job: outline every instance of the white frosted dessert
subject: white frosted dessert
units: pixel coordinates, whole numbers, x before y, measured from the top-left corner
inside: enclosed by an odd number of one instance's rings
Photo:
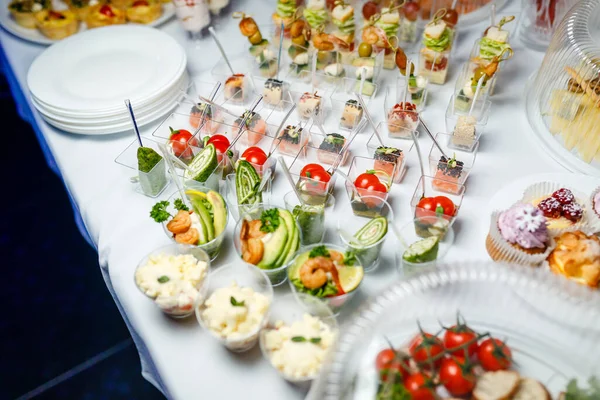
[[[198,294],[198,288],[206,275],[208,267],[207,262],[197,260],[192,254],[176,255],[158,254],[149,257],[147,263],[139,267],[135,273],[135,281],[140,290],[154,301],[165,313],[176,316],[182,316],[191,314]]]
[[[286,379],[293,380],[313,379],[317,376],[326,357],[335,340],[336,334],[329,326],[316,317],[305,314],[301,320],[297,321],[288,326],[281,321],[277,321],[274,328],[265,332],[263,344],[265,350],[272,365],[283,374]]]

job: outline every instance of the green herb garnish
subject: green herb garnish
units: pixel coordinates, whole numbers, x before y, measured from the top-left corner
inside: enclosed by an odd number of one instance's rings
[[[238,302],[232,295],[230,298],[231,305],[233,306],[240,307],[245,306],[245,301]]]
[[[353,251],[346,251],[346,253],[344,255],[344,265],[349,266],[354,266],[357,261],[358,261],[357,258],[356,253]]]
[[[261,222],[261,226],[260,231],[267,233],[274,232],[279,227],[280,223],[279,209],[274,208],[274,209],[267,210],[263,211],[260,218]]]
[[[321,338],[319,337],[315,337],[310,339],[310,342],[314,344],[317,344],[321,342]]]
[[[320,256],[326,257],[330,258],[330,254],[326,246],[322,245],[314,247],[309,254],[309,258],[314,258]]]
[[[150,217],[159,223],[166,221],[169,217],[173,216],[165,209],[171,204],[167,201],[160,201],[153,206],[151,211],[150,213]]]
[[[174,207],[179,211],[189,211],[189,209],[182,199],[179,198],[174,200]]]
[[[157,278],[157,281],[162,284],[163,283],[165,283],[169,281],[171,279],[168,276],[164,275]]]
[[[291,341],[296,342],[306,342],[306,338],[302,336],[296,336],[291,338]]]

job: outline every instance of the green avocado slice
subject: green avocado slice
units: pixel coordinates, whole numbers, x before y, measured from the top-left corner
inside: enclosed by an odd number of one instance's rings
[[[225,229],[227,221],[227,210],[225,202],[222,196],[218,193],[214,191],[209,191],[207,194],[207,198],[208,202],[212,205],[213,217],[214,233],[214,237],[219,236]]]

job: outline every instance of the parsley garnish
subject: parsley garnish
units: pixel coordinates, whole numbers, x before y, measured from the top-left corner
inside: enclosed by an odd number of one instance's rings
[[[172,215],[165,209],[171,204],[167,201],[160,201],[153,206],[151,211],[150,213],[150,217],[159,223],[166,221]]]
[[[260,218],[261,222],[261,226],[260,231],[267,233],[274,232],[279,227],[280,223],[279,209],[274,208],[274,209],[267,210],[263,211]]]
[[[189,211],[189,209],[182,199],[179,198],[174,200],[174,207],[179,211],[183,210],[184,211]]]
[[[238,302],[232,295],[230,298],[231,305],[233,306],[240,307],[245,306],[245,301]]]
[[[349,266],[354,266],[357,260],[356,253],[353,251],[347,251],[344,255],[344,265]]]
[[[162,284],[163,283],[165,283],[169,281],[171,279],[168,276],[164,275],[157,278],[157,281]]]
[[[316,344],[320,343],[321,339],[320,337],[313,337],[315,338],[311,338],[310,341],[311,343]]]
[[[296,336],[291,338],[291,341],[296,342],[305,342],[309,341],[314,344],[318,344],[321,340],[321,338],[320,337],[316,337],[308,339],[302,336]]]
[[[330,257],[330,254],[326,246],[322,245],[315,247],[311,250],[309,254],[309,258],[314,258],[320,256],[326,257]]]

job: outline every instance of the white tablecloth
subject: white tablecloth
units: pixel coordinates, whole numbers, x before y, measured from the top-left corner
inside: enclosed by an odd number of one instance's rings
[[[103,137],[78,136],[62,132],[48,125],[34,111],[35,121],[48,144],[66,185],[78,207],[92,239],[97,246],[100,266],[110,289],[136,339],[145,368],[145,376],[156,384],[170,397],[180,399],[231,399],[235,398],[272,399],[290,399],[304,397],[305,390],[285,383],[262,358],[258,347],[245,354],[234,354],[227,351],[198,326],[194,318],[178,321],[167,318],[137,290],[133,278],[134,269],[141,258],[155,248],[170,243],[161,228],[148,217],[149,210],[156,201],[134,192],[129,181],[131,172],[114,163],[114,159],[133,139],[131,132]],[[488,202],[491,196],[503,186],[524,175],[566,171],[541,150],[530,133],[523,102],[526,81],[541,63],[544,54],[525,49],[517,43],[514,59],[506,64],[497,86],[487,131],[482,138],[474,169],[468,179],[466,195],[456,225],[456,241],[446,260],[487,259],[484,242],[489,222]],[[485,27],[485,22],[467,31],[461,32],[448,84],[432,88],[429,105],[423,115],[433,132],[444,131],[444,114],[459,67],[466,59],[476,37]],[[44,47],[27,43],[2,30],[0,38],[9,63],[24,93],[28,96],[26,81],[28,67]],[[363,300],[378,293],[398,276],[393,264],[393,243],[389,239],[383,252],[384,262],[376,271],[366,276],[360,292],[341,316],[342,321]],[[407,175],[402,183],[394,187],[391,197],[399,224],[411,219],[409,201],[419,176],[415,152],[409,154]],[[189,60],[189,71],[193,76],[209,70],[218,58],[216,48],[210,39],[205,39],[199,49],[186,44]],[[265,6],[266,1],[252,1],[252,7],[236,4],[236,9],[252,12],[260,22],[268,20],[274,5]],[[237,29],[237,20],[226,19],[217,27],[225,43],[242,38]],[[215,263],[220,265],[237,257],[230,240],[226,240],[222,253]],[[160,28],[181,42],[185,43],[185,36],[175,20]],[[382,118],[383,91],[370,108],[378,119]],[[357,138],[352,148],[355,153],[365,153],[366,134]],[[290,188],[282,177],[276,180],[275,191],[279,196]],[[432,142],[422,135],[419,143],[426,154]],[[340,201],[347,201],[340,179],[337,190]],[[276,294],[289,291],[288,284],[276,289]],[[148,135],[155,126],[146,126],[143,130]],[[518,2],[512,1],[508,9],[516,9]],[[230,238],[234,223],[230,222],[228,229]],[[329,237],[333,240],[330,224]]]

